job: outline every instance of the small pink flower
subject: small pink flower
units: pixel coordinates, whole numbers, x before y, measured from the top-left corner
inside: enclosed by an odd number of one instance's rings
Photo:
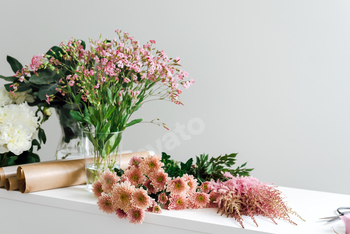
[[[157,170],[159,171],[150,175],[150,178],[152,182],[152,184],[155,188],[157,190],[164,190],[167,182],[169,178],[168,179],[168,174],[163,171],[165,170]]]
[[[189,188],[188,194],[189,193],[193,193],[195,192],[198,185],[197,179],[195,179],[193,175],[184,174],[182,178],[184,179]]]
[[[209,194],[196,192],[196,193],[191,194],[191,196],[189,198],[190,207],[194,209],[198,209],[206,207],[206,206],[209,202]]]
[[[162,212],[161,207],[159,205],[155,205],[153,208],[153,213],[161,214]]]
[[[156,41],[154,40],[150,40],[150,43],[155,44],[156,44]]]
[[[21,76],[19,79],[20,82],[23,82],[24,80],[24,76]]]
[[[140,164],[140,168],[142,173],[148,175],[149,175],[158,171],[164,164],[160,162],[161,158],[161,156],[157,155],[152,155],[154,156],[149,156],[145,157],[141,163]]]
[[[173,195],[185,194],[186,193],[189,191],[189,186],[188,186],[183,178],[178,177],[172,180],[169,180],[167,184],[167,191],[171,193]]]
[[[208,208],[214,208],[218,207],[218,202],[217,204],[218,200],[219,196],[220,196],[218,192],[216,192],[212,191],[209,195],[209,203],[207,205]]]
[[[102,189],[107,193],[111,192],[112,190],[113,185],[118,182],[120,178],[117,176],[115,172],[112,172],[108,169],[101,175],[100,180],[102,184]]]
[[[68,84],[69,86],[73,86],[75,82],[74,80],[70,80]]]
[[[200,190],[205,193],[209,193],[210,191],[210,182],[209,181],[205,181],[205,183],[204,181],[200,187]]]
[[[50,98],[47,94],[46,97],[46,101],[50,106]]]
[[[168,198],[166,194],[167,193],[162,192],[164,193],[159,194],[158,197],[158,202],[163,203],[161,204],[166,204],[168,200]]]
[[[134,193],[132,195],[132,203],[133,207],[136,207],[144,210],[148,208],[151,204],[151,198],[147,195],[147,191],[142,188],[138,188],[140,189],[136,189]]]
[[[124,182],[115,184],[114,188],[113,186],[112,197],[113,203],[115,207],[115,209],[119,208],[125,211],[126,212],[132,207],[131,204],[131,197],[134,191],[135,191],[135,187],[130,184],[130,182],[126,181]]]
[[[101,196],[101,195],[103,191],[102,186],[102,184],[99,180],[91,186],[93,186],[93,192],[96,198],[97,197]]]
[[[144,210],[137,208],[133,208],[131,209],[127,212],[127,216],[129,220],[130,223],[138,224],[142,224],[143,219],[144,221],[145,212]]]
[[[98,198],[98,202],[97,203],[99,207],[99,209],[107,213],[113,213],[114,211],[113,204],[112,206],[112,201],[111,197],[104,193],[102,193],[102,195]]]
[[[131,184],[132,185],[136,186],[143,183],[145,179],[145,178],[141,172],[139,168],[133,167],[125,171],[124,177],[127,178],[127,179]]]
[[[127,216],[127,215],[123,210],[118,208],[117,210],[116,208],[116,214],[119,218],[120,219],[126,218]]]
[[[148,179],[144,184],[144,185],[148,190],[148,194],[156,193],[156,189],[154,187],[151,183],[151,180]]]
[[[170,201],[168,208],[170,210],[182,210],[186,208],[187,207],[187,203],[186,196],[184,194],[181,194],[172,196],[171,197],[169,201]]]
[[[129,164],[131,167],[133,166],[138,168],[140,163],[142,162],[142,158],[139,156],[136,155],[134,156],[130,159]]]

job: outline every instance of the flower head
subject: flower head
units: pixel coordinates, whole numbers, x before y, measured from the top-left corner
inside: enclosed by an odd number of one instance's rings
[[[96,197],[100,197],[103,191],[102,186],[102,184],[100,180],[99,180],[92,185],[93,189],[94,190],[92,190],[95,196]]]
[[[189,190],[189,186],[188,186],[183,178],[178,177],[172,180],[169,180],[167,183],[167,191],[171,193],[173,195],[183,194],[188,192]]]
[[[134,156],[130,159],[129,164],[132,168],[133,166],[138,168],[141,162],[142,162],[142,158],[139,156],[136,155]]]
[[[122,209],[118,208],[116,210],[116,215],[121,219],[126,218],[127,217],[127,213],[125,213]]]
[[[136,188],[129,183],[131,182],[126,181],[122,183],[118,183],[113,187],[112,194],[112,199],[115,209],[117,209],[119,208],[125,211],[126,212],[132,207],[131,200],[133,192],[134,194],[135,189]]]
[[[209,201],[209,194],[208,194],[201,192],[202,193],[197,192],[192,194],[191,194],[189,198],[190,207],[193,209],[198,209],[206,207]]]
[[[140,164],[140,168],[142,173],[148,175],[153,174],[151,173],[156,173],[164,164],[160,162],[161,158],[159,155],[151,155],[153,156],[148,156],[144,158],[142,162]]]
[[[153,213],[161,214],[162,212],[161,207],[159,205],[155,205],[153,208]]]
[[[188,193],[192,193],[195,192],[198,185],[197,179],[195,179],[193,175],[184,174],[182,178],[184,179],[189,188]]]
[[[102,184],[102,190],[106,192],[107,193],[111,192],[112,190],[113,185],[117,182],[118,182],[120,178],[117,176],[115,172],[111,172],[108,168],[107,170],[103,172],[100,178],[100,180]]]
[[[140,189],[135,189],[134,193],[132,195],[132,200],[131,200],[133,208],[134,207],[136,207],[144,210],[148,208],[151,204],[151,198],[147,195],[147,191],[142,188],[138,188]]]
[[[158,172],[151,174],[150,178],[152,182],[152,184],[156,190],[164,190],[167,182],[169,180],[168,175],[168,174],[163,171],[165,170],[158,170]]]
[[[107,213],[112,213],[114,212],[114,208],[113,208],[111,196],[106,195],[108,194],[102,193],[102,195],[98,198],[98,202],[97,203],[99,207],[99,209]]]
[[[200,187],[200,190],[205,193],[209,193],[210,191],[210,182],[209,181],[205,181],[205,183],[204,181]]]
[[[141,224],[144,219],[145,213],[145,211],[141,209],[137,208],[130,208],[132,209],[128,210],[127,214],[127,218],[128,218],[130,223],[139,224]]]
[[[148,179],[144,184],[144,185],[148,190],[148,194],[156,193],[157,192],[155,188],[152,184],[151,181],[152,183],[152,181]]]
[[[187,200],[185,194],[179,194],[177,195],[171,196],[169,200],[170,202],[168,208],[170,210],[182,210],[186,208],[187,206]]]
[[[131,167],[130,169],[126,170],[124,175],[123,175],[132,185],[136,186],[140,184],[142,184],[145,179],[145,178],[142,174],[139,168],[135,167]]]
[[[161,204],[166,204],[168,200],[168,198],[166,194],[167,193],[162,192],[164,193],[160,193],[158,196],[158,202],[163,203]]]
[[[212,191],[209,195],[209,203],[207,205],[208,208],[213,208],[218,207],[218,199],[220,196],[221,195],[217,192]]]

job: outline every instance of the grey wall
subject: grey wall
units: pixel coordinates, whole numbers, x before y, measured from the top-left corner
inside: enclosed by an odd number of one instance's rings
[[[262,181],[284,186],[350,194],[348,170],[350,162],[349,151],[350,129],[349,89],[350,39],[350,1],[307,0],[265,1],[223,1],[191,0],[166,1],[162,0],[133,1],[0,1],[0,74],[13,75],[6,61],[6,55],[12,55],[24,64],[29,64],[33,55],[46,52],[48,48],[72,37],[83,39],[96,38],[102,33],[103,37],[114,38],[114,29],[121,29],[131,34],[142,43],[152,39],[157,41],[157,48],[162,49],[171,57],[180,56],[184,68],[196,82],[194,86],[184,92],[182,97],[185,107],[166,102],[149,102],[135,116],[150,120],[158,118],[167,123],[171,131],[149,124],[140,124],[125,131],[123,149],[150,149],[167,152],[180,161],[204,152],[213,156],[238,151],[238,163],[248,162],[248,167],[254,167],[253,175]],[[40,152],[43,161],[52,159],[59,137],[58,119],[54,116],[44,127],[49,138],[48,142]]]

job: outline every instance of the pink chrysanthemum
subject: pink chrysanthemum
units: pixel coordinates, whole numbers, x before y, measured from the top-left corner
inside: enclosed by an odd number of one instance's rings
[[[168,179],[168,174],[163,171],[164,170],[160,170],[157,172],[152,174],[150,180],[151,178],[152,184],[156,190],[164,190],[167,182],[169,178]]]
[[[102,184],[102,188],[104,192],[108,193],[112,191],[112,188],[114,184],[118,182],[120,178],[117,176],[115,172],[111,172],[108,168],[107,170],[103,172],[100,178],[100,180]]]
[[[162,212],[161,207],[159,205],[155,205],[153,208],[153,213],[161,214]]]
[[[103,191],[102,186],[101,180],[100,182],[99,180],[92,185],[93,189],[92,191],[93,191],[95,197],[100,197]]]
[[[209,195],[209,203],[207,205],[208,208],[214,208],[218,207],[218,202],[217,204],[218,200],[219,196],[220,196],[219,193],[212,191]]]
[[[172,195],[176,195],[180,194],[187,193],[189,189],[189,186],[188,186],[183,178],[178,177],[172,180],[169,180],[167,183],[167,190],[169,193],[170,191]]]
[[[188,193],[192,193],[196,192],[196,189],[198,185],[197,179],[195,179],[193,175],[184,174],[182,178],[184,179],[189,188],[189,189]]]
[[[130,182],[126,181],[122,183],[115,184],[114,188],[112,192],[112,199],[114,206],[115,210],[116,209],[120,208],[126,212],[131,208],[131,197],[135,190],[135,187],[130,184]]]
[[[99,209],[107,213],[112,213],[114,212],[114,208],[113,208],[111,196],[106,195],[108,194],[102,193],[102,195],[98,198],[98,202],[97,203],[99,207]]]
[[[116,215],[121,219],[128,217],[127,216],[127,215],[122,209],[118,208],[117,210],[116,208]]]
[[[145,213],[145,211],[141,209],[137,208],[132,208],[127,212],[127,216],[128,218],[130,223],[139,224],[141,224],[144,219]]]
[[[144,184],[144,185],[148,190],[148,194],[151,194],[156,193],[156,189],[154,187],[151,183],[151,180],[148,179]]]
[[[177,195],[171,196],[169,201],[170,201],[168,208],[170,210],[182,210],[186,208],[187,206],[187,200],[185,194],[179,194]]]
[[[129,164],[130,167],[134,167],[139,168],[140,163],[142,162],[142,158],[139,156],[136,155],[134,156],[130,159]]]
[[[166,194],[167,193],[162,192],[164,193],[159,194],[158,197],[158,202],[163,203],[161,204],[166,204],[168,200],[168,198]]]
[[[132,206],[145,210],[146,209],[151,205],[151,198],[147,195],[147,191],[142,188],[138,188],[140,189],[135,189],[134,193],[132,195]]]
[[[209,194],[208,194],[201,192],[202,193],[197,192],[192,194],[191,194],[189,198],[189,207],[193,209],[198,209],[206,207],[206,206],[209,202]]]
[[[133,167],[130,168],[130,169],[126,171],[123,177],[125,177],[132,185],[136,186],[143,183],[145,179],[145,178],[142,174],[139,168]]]
[[[158,171],[164,164],[160,162],[161,158],[159,155],[152,155],[154,156],[149,156],[145,157],[141,163],[140,164],[140,168],[142,173],[148,175],[149,175]]]
[[[204,181],[200,187],[200,190],[205,193],[209,193],[210,191],[210,182],[209,181],[205,181],[205,183]]]

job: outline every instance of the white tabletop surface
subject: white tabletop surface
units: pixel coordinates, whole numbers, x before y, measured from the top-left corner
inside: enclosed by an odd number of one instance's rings
[[[218,215],[215,208],[208,209],[192,210],[171,211],[163,210],[163,214],[146,213],[144,223],[139,227],[145,227],[149,224],[183,230],[189,233],[253,233],[296,233],[300,234],[305,233],[329,234],[334,233],[333,228],[340,233],[345,233],[344,226],[340,220],[329,224],[320,221],[319,218],[333,215],[336,208],[343,206],[350,206],[350,196],[346,195],[322,192],[284,187],[277,187],[285,196],[284,201],[295,211],[307,221],[304,222],[295,216],[291,216],[292,220],[298,224],[295,225],[283,220],[276,220],[278,226],[266,217],[255,217],[259,226],[257,228],[249,217],[244,216],[244,229],[233,219]],[[44,206],[50,209],[58,208],[69,211],[75,211],[85,215],[89,214],[95,217],[102,216],[106,219],[115,218],[113,222],[117,222],[121,225],[132,228],[134,224],[129,224],[127,220],[119,220],[115,214],[106,214],[99,210],[96,203],[97,199],[90,193],[85,190],[85,186],[83,185],[24,194],[17,191],[10,192],[0,188],[0,218],[2,224],[11,217],[4,214],[12,212],[5,211],[16,205],[3,206],[3,204],[27,203],[34,204],[38,209]],[[17,218],[21,216],[21,212],[17,212]],[[154,229],[151,233],[158,233]],[[36,209],[32,207],[27,209]]]

